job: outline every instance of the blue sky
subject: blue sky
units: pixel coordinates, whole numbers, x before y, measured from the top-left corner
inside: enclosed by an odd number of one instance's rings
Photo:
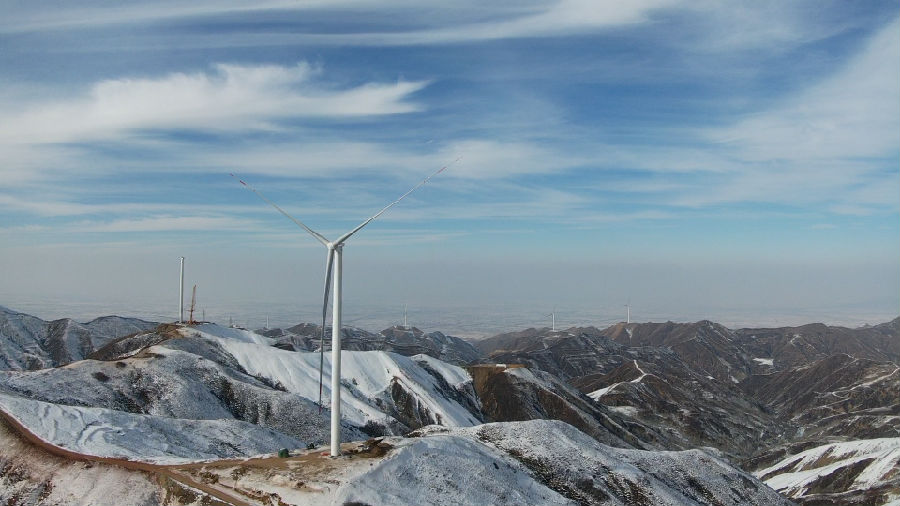
[[[605,2],[576,0],[474,3],[340,0],[325,2],[3,2],[0,35],[0,256],[6,272],[0,285],[0,305],[37,308],[42,300],[94,301],[97,306],[134,303],[134,313],[166,313],[178,255],[189,257],[189,278],[208,307],[296,304],[300,315],[315,314],[325,254],[314,241],[227,176],[233,171],[318,231],[334,237],[361,221],[438,167],[461,160],[352,239],[345,258],[348,303],[392,306],[405,302],[435,308],[499,305],[524,308],[581,307],[612,316],[629,299],[650,318],[777,322],[824,314],[839,323],[895,316],[900,304],[900,15],[896,2]]]

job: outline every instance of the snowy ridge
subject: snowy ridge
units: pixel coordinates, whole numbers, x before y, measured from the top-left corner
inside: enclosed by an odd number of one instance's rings
[[[759,481],[702,451],[660,452],[620,449],[601,444],[569,425],[558,421],[534,420],[527,422],[494,423],[468,428],[417,431],[424,436],[419,440],[389,440],[400,447],[370,471],[343,485],[331,503],[476,505],[489,504],[577,504],[687,506],[715,504],[725,506],[731,505],[788,506],[789,502]],[[429,483],[424,489],[404,486],[404,482]]]
[[[458,506],[504,505],[705,506],[790,506],[786,500],[754,478],[701,451],[653,452],[614,449],[599,443],[561,421],[532,421],[490,424],[467,428],[424,427],[409,437],[392,437],[342,445],[347,458],[333,459],[323,455],[321,450],[293,450],[289,458],[260,457],[237,460],[206,461],[200,464],[129,467],[112,466],[107,463],[77,462],[46,454],[42,448],[29,445],[0,425],[0,444],[5,450],[0,499],[11,504],[69,504],[138,506],[148,504],[218,504],[211,495],[229,504],[288,504],[312,506],[367,504]]]
[[[284,447],[301,447],[301,441],[269,429],[237,420],[187,420],[135,414],[101,408],[79,407],[53,404],[0,393],[0,407],[38,437],[51,444],[79,453],[97,456],[170,464],[218,458],[256,455],[264,453],[273,453]]]
[[[410,357],[413,361],[419,363],[424,363],[431,369],[437,372],[452,386],[459,387],[471,382],[472,378],[466,370],[460,367],[452,365],[425,354],[421,354]]]
[[[481,422],[464,407],[441,394],[435,378],[409,357],[378,351],[342,351],[341,375],[342,379],[342,417],[360,427],[371,421],[387,426],[394,420],[382,410],[385,404],[393,404],[392,389],[397,385],[414,396],[419,406],[432,415],[435,423],[451,426],[470,426]],[[225,328],[214,325],[204,325],[195,329],[184,329],[183,333],[197,333],[202,337],[218,344],[236,359],[240,365],[252,375],[264,377],[283,386],[286,390],[317,402],[319,393],[319,353],[287,351],[272,347],[267,339],[252,332]],[[443,376],[448,385],[459,385],[472,380],[464,369],[440,362],[430,357],[417,357]],[[326,406],[331,395],[331,353],[326,353],[324,357],[322,396]]]
[[[101,317],[86,323],[79,323],[69,319],[62,319],[48,322],[26,314],[15,312],[0,305],[0,370],[31,370],[57,366],[83,359],[96,350],[118,337],[155,328],[158,324],[137,319],[112,316]]]
[[[819,481],[830,482],[843,470],[861,464],[855,471],[856,475],[847,490],[862,490],[876,488],[900,477],[900,438],[882,438],[876,439],[827,444],[813,448],[787,458],[767,468],[753,473],[758,477],[762,478],[768,485],[792,498],[800,498],[810,493]]]
[[[626,382],[618,382],[605,387],[601,388],[591,392],[586,395],[594,400],[598,400],[605,395],[611,390],[621,384]],[[642,370],[638,364],[637,360],[633,360],[634,367],[641,375],[635,379],[626,383],[639,383],[647,376],[646,372]]]

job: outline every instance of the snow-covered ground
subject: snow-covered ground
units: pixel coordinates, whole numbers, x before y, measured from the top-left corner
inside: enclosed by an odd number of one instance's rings
[[[435,422],[450,426],[469,426],[480,423],[465,407],[441,394],[436,379],[416,362],[423,361],[442,376],[449,385],[458,386],[472,380],[464,369],[424,356],[412,358],[396,354],[377,351],[341,351],[341,413],[343,418],[361,427],[371,420],[387,426],[392,420],[377,403],[392,404],[391,389],[395,383],[414,396],[420,406],[433,415]],[[252,332],[209,324],[192,329],[185,328],[181,331],[187,335],[197,334],[218,344],[236,359],[245,370],[252,375],[264,377],[283,386],[288,391],[315,401],[319,400],[319,368],[320,354],[316,352],[295,352],[273,348],[269,339]],[[329,351],[324,356],[322,399],[326,405],[330,404],[332,359]]]
[[[100,408],[67,406],[43,402],[0,393],[0,407],[42,440],[57,446],[82,454],[159,463],[179,463],[217,458],[248,456],[277,452],[280,448],[300,448],[305,444],[296,439],[269,429],[235,419],[215,420],[186,420],[147,415],[140,415]]]
[[[789,497],[798,498],[805,496],[813,485],[820,480],[831,480],[831,475],[856,464],[868,461],[845,490],[860,490],[877,488],[900,476],[900,438],[883,438],[828,444],[816,447],[786,458],[768,468],[757,471],[754,475],[763,478],[768,485]]]
[[[599,389],[598,389],[587,394],[591,399],[598,400],[604,396],[617,386],[626,382],[618,382]],[[627,383],[639,383],[647,376],[646,372],[642,370],[638,364],[637,360],[633,360],[634,367],[641,375]]]
[[[434,505],[574,505],[578,504],[684,506],[715,505],[724,506],[789,506],[788,501],[754,478],[701,451],[655,452],[616,449],[602,444],[563,422],[542,420],[495,423],[469,428],[424,427],[408,438],[390,437],[380,443],[389,450],[385,456],[354,455],[335,460],[308,454],[298,457],[296,464],[277,466],[250,461],[240,467],[211,465],[193,472],[215,475],[218,484],[231,490],[249,489],[287,503],[317,506],[349,504]]]

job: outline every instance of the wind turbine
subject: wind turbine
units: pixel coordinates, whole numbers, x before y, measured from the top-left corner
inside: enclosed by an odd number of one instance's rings
[[[555,307],[552,313],[545,315],[546,316],[544,317],[549,316],[552,318],[552,325],[551,329],[555,332],[555,322],[556,311]]]
[[[344,243],[357,232],[402,200],[411,193],[428,182],[432,178],[460,159],[458,158],[428,176],[398,198],[348,232],[340,236],[334,241],[330,241],[325,237],[290,215],[250,185],[231,174],[236,179],[287,218],[311,235],[327,249],[322,316],[320,355],[319,405],[322,406],[322,392],[324,357],[324,339],[330,281],[333,287],[332,324],[332,385],[330,443],[332,457],[340,456],[340,380],[341,362],[342,266],[342,253]]]

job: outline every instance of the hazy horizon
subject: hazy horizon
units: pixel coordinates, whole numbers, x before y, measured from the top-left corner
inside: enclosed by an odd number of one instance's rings
[[[551,326],[550,310],[541,306],[501,305],[438,307],[407,304],[409,325],[427,332],[440,331],[446,334],[469,339],[480,339],[501,333]],[[826,309],[815,311],[769,312],[752,318],[738,309],[719,308],[713,311],[676,313],[636,306],[632,300],[631,321],[637,323],[673,321],[677,323],[688,323],[703,320],[711,320],[732,329],[795,326],[811,323],[821,323],[852,328],[888,322],[899,316],[900,312],[880,312],[861,307],[857,311],[838,316]],[[17,306],[0,301],[0,306],[49,321],[62,318],[71,318],[81,323],[100,317],[114,315],[162,322],[178,320],[176,311],[162,301],[137,305],[128,302],[24,299]],[[300,323],[321,324],[321,308],[317,304],[259,303],[250,304],[234,302],[209,306],[198,303],[195,318],[225,325],[232,321],[235,325],[251,329],[263,328],[268,318],[270,328],[285,328]],[[345,303],[344,325],[374,332],[403,323],[403,303],[373,305],[347,299]],[[556,306],[556,328],[593,326],[601,329],[625,321],[626,310],[624,305],[618,307]]]

